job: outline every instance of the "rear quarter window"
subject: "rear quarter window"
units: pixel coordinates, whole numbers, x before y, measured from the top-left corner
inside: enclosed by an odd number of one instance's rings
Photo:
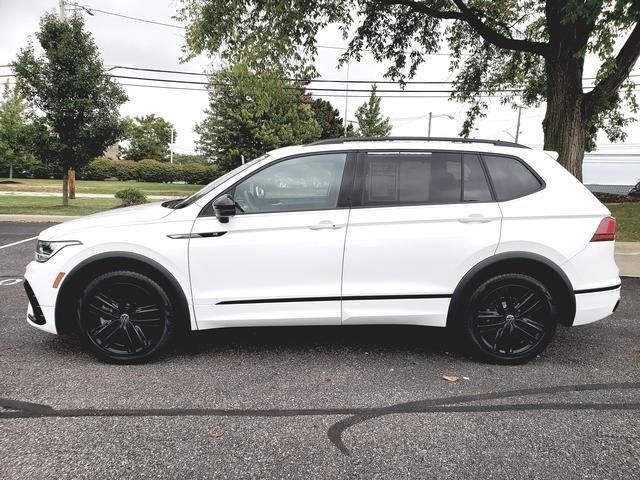
[[[543,185],[537,176],[520,160],[512,157],[488,155],[484,155],[483,158],[492,182],[497,201],[506,201],[531,194],[541,189]]]

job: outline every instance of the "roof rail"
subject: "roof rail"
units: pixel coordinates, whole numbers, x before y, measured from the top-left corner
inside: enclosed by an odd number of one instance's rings
[[[355,142],[410,141],[437,142],[472,143],[492,144],[498,146],[530,149],[527,146],[513,142],[499,140],[481,139],[453,137],[428,137],[406,136],[391,136],[387,137],[346,137],[332,138],[321,140],[306,144],[306,146],[323,145],[337,144]]]

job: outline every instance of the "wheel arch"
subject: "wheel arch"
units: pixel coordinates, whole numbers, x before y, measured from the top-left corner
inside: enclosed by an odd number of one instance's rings
[[[455,324],[458,314],[465,305],[465,300],[469,298],[474,290],[484,281],[494,276],[506,273],[519,273],[529,275],[541,282],[550,292],[559,309],[559,323],[571,326],[575,316],[576,306],[574,290],[568,277],[558,265],[543,256],[528,252],[515,251],[497,254],[482,261],[470,269],[462,278],[456,287],[452,296],[447,315],[447,327]]]
[[[57,332],[61,334],[72,333],[77,326],[75,322],[76,316],[74,312],[75,305],[74,300],[87,280],[103,273],[118,270],[131,270],[148,276],[164,288],[176,308],[176,317],[178,329],[184,331],[191,329],[191,315],[189,305],[184,290],[173,274],[157,261],[136,253],[115,251],[97,254],[82,261],[69,272],[60,286],[55,309],[55,322]]]

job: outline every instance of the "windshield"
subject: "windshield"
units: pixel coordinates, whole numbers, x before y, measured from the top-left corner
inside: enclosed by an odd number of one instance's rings
[[[183,208],[197,201],[228,180],[262,160],[269,156],[265,154],[242,165],[228,172],[185,199],[176,204],[173,208]]]

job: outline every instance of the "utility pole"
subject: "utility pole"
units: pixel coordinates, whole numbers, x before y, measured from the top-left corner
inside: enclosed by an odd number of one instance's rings
[[[348,117],[348,109],[349,87],[349,71],[350,63],[349,61],[347,62],[346,79],[345,104],[344,119],[344,129],[343,136],[346,137],[347,135],[347,129],[348,123],[347,119]]]
[[[173,161],[173,152],[174,134],[174,127],[172,127],[171,130],[170,152],[170,162],[172,165]]]
[[[432,116],[432,112],[429,112],[428,119],[428,133],[427,137],[431,137],[431,130]]]
[[[58,1],[59,7],[59,15],[62,20],[64,20],[66,19],[65,8],[65,0],[60,0]]]
[[[515,143],[518,143],[519,133],[520,126],[521,120],[521,115],[523,107],[519,105],[518,108],[518,114],[516,130],[515,137]]]

